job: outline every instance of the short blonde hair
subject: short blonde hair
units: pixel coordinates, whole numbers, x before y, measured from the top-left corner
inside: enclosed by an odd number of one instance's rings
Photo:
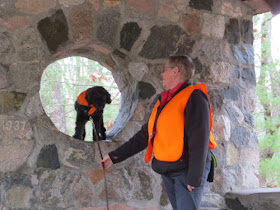
[[[195,71],[195,66],[193,62],[193,61],[190,56],[186,55],[173,55],[168,57],[169,64],[172,66],[176,66],[179,68],[181,75],[185,78],[183,79],[189,80],[191,79]]]

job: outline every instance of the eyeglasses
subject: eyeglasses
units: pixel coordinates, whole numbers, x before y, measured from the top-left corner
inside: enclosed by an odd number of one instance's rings
[[[164,70],[171,68],[175,68],[177,66],[166,66],[168,67],[163,67],[163,71]]]
[[[173,66],[166,66],[166,67],[163,65],[157,65],[156,67],[155,65],[155,70],[157,70],[161,72],[163,72],[167,69],[171,69],[177,67],[177,65]]]

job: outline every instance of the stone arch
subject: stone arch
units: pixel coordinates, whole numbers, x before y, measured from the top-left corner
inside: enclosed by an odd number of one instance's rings
[[[102,64],[107,67],[109,71],[111,71],[114,79],[121,93],[121,98],[119,110],[120,110],[118,115],[114,121],[113,127],[107,132],[108,139],[114,140],[117,136],[120,131],[125,127],[127,123],[133,115],[138,101],[139,93],[138,86],[138,82],[132,77],[128,78],[129,82],[127,80],[121,79],[126,77],[124,72],[128,72],[128,69],[124,70],[126,68],[124,67],[121,68],[115,64],[114,69],[110,66],[106,60],[104,62],[103,60],[98,62],[98,56],[95,51],[89,50],[86,46],[88,45],[95,45],[92,43],[85,43],[85,46],[80,46],[79,48],[75,48],[75,43],[60,49],[61,56],[63,53],[63,56],[52,58],[50,62],[43,66],[48,66],[49,64],[61,59],[68,57],[75,56],[79,56],[88,58]]]
[[[109,45],[113,45],[114,40],[112,31],[109,33],[107,28],[103,24],[113,27],[113,32],[117,32],[117,23],[119,20],[119,13],[113,11],[105,12],[105,14],[99,15],[100,21],[100,25],[96,30],[96,36],[98,40],[85,39],[92,35],[90,31],[94,29],[90,27],[88,29],[83,23],[81,28],[78,23],[84,22],[92,24],[92,22],[80,16],[82,12],[92,18],[93,16],[92,12],[88,9],[84,7],[78,7],[69,13],[72,15],[67,19],[64,13],[61,9],[57,10],[50,16],[40,20],[38,23],[37,28],[41,37],[46,54],[44,65],[45,67],[59,59],[72,56],[82,56],[96,61],[110,70],[117,84],[122,95],[120,106],[120,113],[116,119],[113,127],[108,134],[110,138],[114,139],[117,135],[125,126],[128,121],[133,115],[138,102],[139,90],[144,83],[138,85],[137,76],[139,81],[147,71],[147,69],[143,69],[143,65],[134,65],[130,63],[130,60],[126,54],[117,49],[112,50],[110,47],[105,47],[104,44],[100,45],[100,41]],[[138,30],[136,37],[127,39],[128,38],[122,38],[122,45],[126,50],[130,50],[133,44],[139,36],[139,30],[141,31],[137,23],[127,23],[123,28],[121,34],[127,33],[131,33],[131,27]],[[129,68],[129,63],[131,68],[142,68],[142,72],[133,77]],[[72,24],[72,28],[68,28],[68,23]],[[133,69],[133,73],[138,71]],[[149,87],[153,90],[153,85]],[[73,29],[78,26],[77,30]],[[122,32],[127,30],[129,32]],[[78,19],[75,15],[79,17]]]

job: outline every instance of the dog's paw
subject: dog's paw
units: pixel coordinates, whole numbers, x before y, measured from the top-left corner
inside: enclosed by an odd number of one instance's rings
[[[101,133],[100,139],[102,140],[106,140],[106,134],[105,133]]]

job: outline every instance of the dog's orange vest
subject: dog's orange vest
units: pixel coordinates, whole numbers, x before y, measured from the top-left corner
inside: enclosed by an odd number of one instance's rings
[[[211,132],[212,125],[211,108],[210,103],[205,85],[203,83],[193,86],[189,86],[181,91],[170,100],[166,105],[159,115],[157,120],[156,129],[156,133],[154,137],[153,146],[151,142],[154,124],[158,108],[161,102],[158,100],[151,114],[149,119],[148,124],[149,141],[144,160],[149,163],[153,153],[157,160],[163,161],[172,162],[179,160],[182,155],[184,146],[184,128],[185,124],[184,113],[186,105],[190,96],[195,89],[199,89],[207,96],[209,104],[209,128]],[[209,148],[213,150],[216,146],[216,143],[210,131],[209,144]]]
[[[77,97],[77,102],[81,105],[89,107],[91,107],[89,111],[88,112],[89,115],[92,115],[96,110],[96,109],[91,103],[90,106],[87,100],[86,101],[86,96],[88,89],[79,94],[78,99]]]

